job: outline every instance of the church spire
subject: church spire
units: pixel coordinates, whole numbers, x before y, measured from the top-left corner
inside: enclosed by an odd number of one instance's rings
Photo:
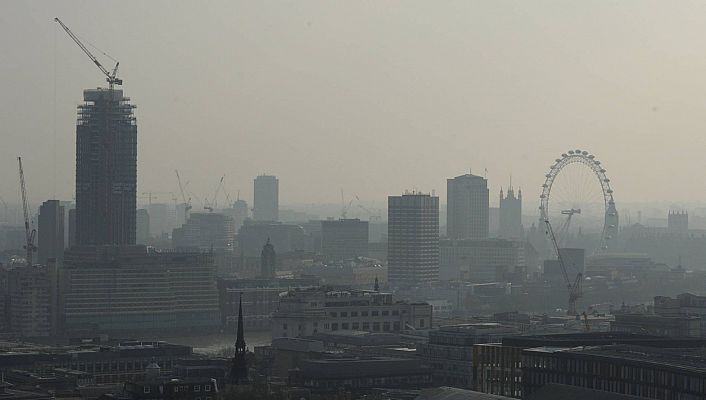
[[[230,384],[240,384],[248,381],[248,369],[246,355],[246,345],[244,337],[244,328],[242,308],[242,295],[241,293],[239,301],[237,336],[235,344],[235,353],[232,362],[230,374]]]

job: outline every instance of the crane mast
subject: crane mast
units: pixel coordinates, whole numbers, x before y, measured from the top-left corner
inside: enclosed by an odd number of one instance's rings
[[[184,188],[182,184],[178,170],[175,170],[176,175],[178,182],[180,192],[182,199],[184,203],[185,211],[185,220],[188,220],[189,212],[192,208],[191,203],[191,198],[187,199],[185,193]]]
[[[573,282],[569,277],[568,272],[559,248],[556,237],[548,218],[544,218],[547,229],[547,233],[553,245],[556,252],[559,265],[569,293],[569,297],[567,314],[573,316],[577,315],[576,308],[576,303],[579,298],[582,297],[581,286],[583,272],[578,272],[576,277]]]
[[[106,81],[108,82],[110,90],[113,90],[114,85],[122,85],[122,79],[117,78],[117,73],[119,65],[117,60],[115,66],[112,71],[113,72],[108,71],[100,62],[90,51],[68,27],[57,17],[53,20],[58,23],[71,38],[91,60],[100,70],[106,77]]]
[[[26,251],[26,262],[27,266],[33,265],[33,252],[37,249],[33,242],[36,235],[36,229],[31,228],[30,224],[28,203],[27,199],[24,175],[21,157],[18,157],[20,185],[24,217],[24,221],[26,237],[26,244],[23,246]]]

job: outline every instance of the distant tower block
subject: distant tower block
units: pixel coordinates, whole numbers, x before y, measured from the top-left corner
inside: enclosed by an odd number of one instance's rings
[[[131,245],[136,243],[137,127],[132,105],[129,98],[123,96],[123,90],[100,89],[84,90],[84,104],[78,106],[78,115],[76,131],[76,241],[78,245]]]
[[[273,246],[268,237],[267,243],[263,247],[261,254],[261,274],[263,278],[276,278],[276,254]]]
[[[447,236],[452,239],[484,239],[488,237],[489,231],[489,194],[486,178],[470,174],[466,174],[447,180]]]
[[[253,216],[256,221],[278,221],[279,197],[279,181],[275,176],[265,175],[260,175],[254,179],[254,203]]]

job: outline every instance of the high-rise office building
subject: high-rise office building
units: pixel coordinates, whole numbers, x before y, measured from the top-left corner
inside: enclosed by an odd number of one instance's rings
[[[489,229],[489,193],[486,179],[480,176],[466,174],[447,180],[447,236],[452,239],[483,239],[488,237]]]
[[[249,212],[248,205],[246,201],[241,199],[237,199],[232,205],[232,207],[223,209],[224,214],[232,217],[234,222],[235,228],[235,232],[238,232],[240,228],[244,223],[249,216]]]
[[[439,274],[439,197],[418,193],[407,193],[401,196],[388,196],[388,282],[394,286],[410,286],[438,280]]]
[[[174,248],[208,250],[215,250],[231,252],[234,250],[235,236],[234,223],[232,217],[219,213],[212,213],[191,213],[186,223],[180,227],[173,230],[172,239]]]
[[[123,91],[118,89],[112,90],[99,88],[84,90],[84,103],[78,106],[78,115],[76,133],[76,240],[78,245],[99,245],[110,244],[123,245],[134,244],[136,240],[136,196],[137,174],[137,127],[132,105],[129,98],[123,96]]]
[[[145,209],[138,209],[136,213],[136,244],[148,244],[151,237],[150,228],[150,219],[148,211]]]
[[[40,206],[38,220],[38,262],[42,265],[47,265],[47,261],[51,258],[56,259],[58,264],[62,263],[64,251],[64,217],[65,211],[59,200],[47,200]]]
[[[339,220],[327,220],[321,221],[322,254],[330,260],[338,261],[358,257],[368,257],[368,248],[369,232],[368,221],[362,221],[359,219],[341,219]]]
[[[279,221],[279,181],[275,176],[267,175],[260,175],[255,178],[254,183],[254,203],[253,216],[256,221]]]
[[[522,225],[522,193],[520,189],[516,197],[514,190],[511,186],[507,191],[507,193],[504,197],[502,188],[500,192],[499,213],[499,236],[508,239],[522,239],[524,236],[524,229]]]

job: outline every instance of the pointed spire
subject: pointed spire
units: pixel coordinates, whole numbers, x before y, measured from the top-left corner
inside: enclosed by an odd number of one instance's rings
[[[244,338],[244,327],[242,311],[242,294],[240,294],[239,303],[238,319],[236,343],[235,344],[236,352],[241,348],[244,350],[246,346]]]
[[[377,276],[375,277],[374,290],[377,292],[379,292],[379,281]]]
[[[246,354],[246,344],[244,338],[244,328],[242,308],[242,294],[241,292],[239,302],[238,320],[237,331],[237,336],[235,344],[235,353],[232,362],[229,379],[231,384],[240,384],[248,381],[248,370]]]

